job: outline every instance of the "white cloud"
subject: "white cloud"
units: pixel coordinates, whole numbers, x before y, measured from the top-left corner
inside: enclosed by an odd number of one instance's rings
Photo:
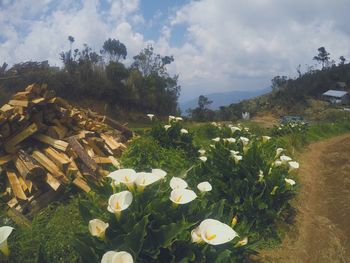
[[[116,38],[126,44],[128,51],[127,63],[131,63],[132,57],[148,44],[155,44],[155,51],[165,55],[174,55],[176,62],[170,65],[170,72],[180,74],[183,98],[223,90],[265,88],[269,83],[271,78],[276,75],[288,75],[295,74],[297,65],[314,64],[312,58],[317,52],[318,47],[325,46],[335,60],[341,55],[350,58],[350,16],[348,16],[348,0],[293,0],[210,0],[192,1],[176,9],[157,10],[152,18],[146,22],[140,9],[140,0],[108,0],[104,1],[92,0],[64,0],[60,1],[48,0],[29,1],[25,0],[7,1],[0,1],[0,63],[5,61],[11,64],[26,60],[47,60],[54,65],[60,65],[58,53],[69,48],[68,35],[74,36],[75,40],[74,46],[80,48],[84,42],[98,52],[106,38]],[[151,29],[164,22],[156,39],[146,39],[141,30],[143,28]],[[179,35],[174,32],[180,27],[185,29],[184,38],[174,44],[173,39]],[[170,11],[169,21],[161,20],[167,16]]]

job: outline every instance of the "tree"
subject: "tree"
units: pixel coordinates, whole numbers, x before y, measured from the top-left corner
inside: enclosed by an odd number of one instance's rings
[[[142,74],[145,77],[149,76],[153,74],[166,77],[168,76],[166,66],[172,63],[174,60],[173,56],[166,56],[162,57],[161,55],[157,54],[154,53],[154,48],[150,45],[145,48],[137,55],[133,57],[134,61],[131,67],[134,68],[138,69]]]
[[[208,108],[210,104],[211,105],[213,102],[214,101],[210,101],[206,96],[202,95],[200,95],[198,99],[198,107],[202,110],[204,110]]]
[[[126,59],[127,54],[127,50],[125,45],[121,42],[118,40],[109,38],[109,39],[105,41],[102,48],[104,48],[100,51],[102,55],[107,55],[109,59],[109,61],[118,62],[122,57],[122,59]]]
[[[72,45],[75,40],[73,36],[68,36],[68,40],[70,43],[70,51],[72,49]]]
[[[340,56],[339,58],[340,62],[339,65],[344,65],[346,60],[344,56]]]
[[[271,81],[271,86],[273,91],[277,91],[282,89],[282,88],[286,86],[287,82],[287,76],[275,76]]]
[[[324,47],[320,47],[319,49],[318,47],[318,52],[319,52],[317,56],[314,56],[313,60],[315,60],[322,65],[322,69],[324,69],[325,65],[327,65],[328,62],[330,58],[330,53],[328,53]]]

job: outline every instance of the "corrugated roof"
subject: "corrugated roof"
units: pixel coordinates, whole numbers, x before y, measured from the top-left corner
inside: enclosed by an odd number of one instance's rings
[[[340,98],[347,94],[347,92],[346,91],[332,90],[328,90],[327,92],[323,93],[323,95],[328,96]]]

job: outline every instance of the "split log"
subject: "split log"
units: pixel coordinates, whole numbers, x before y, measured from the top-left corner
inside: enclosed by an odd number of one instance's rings
[[[69,144],[67,142],[60,140],[54,139],[46,135],[42,134],[37,134],[32,137],[44,143],[48,144],[57,149],[62,151],[66,151]]]
[[[5,150],[10,153],[14,153],[16,151],[15,146],[19,143],[35,133],[37,130],[38,132],[38,126],[34,123],[33,123],[30,125],[25,129],[20,132],[14,136],[5,141],[4,147],[5,145]]]
[[[67,140],[72,149],[74,150],[85,165],[93,171],[96,171],[97,167],[97,165],[95,161],[87,154],[83,147],[74,136],[67,139]]]
[[[16,174],[15,171],[9,170],[7,170],[7,176],[14,194],[17,198],[23,200],[27,200],[27,197],[23,190]]]

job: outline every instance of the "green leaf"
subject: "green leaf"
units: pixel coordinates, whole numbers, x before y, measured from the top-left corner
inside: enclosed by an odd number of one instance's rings
[[[78,207],[79,205],[79,210],[81,215],[83,219],[86,223],[90,221],[92,218],[92,216],[89,209],[88,209],[86,204],[85,204],[81,201],[80,200]]]
[[[140,252],[143,246],[145,238],[147,234],[147,233],[146,229],[149,221],[148,216],[149,218],[149,215],[145,215],[140,222],[135,225],[133,231],[126,235],[123,243],[122,248],[126,250],[132,250],[134,253],[136,258]]]

